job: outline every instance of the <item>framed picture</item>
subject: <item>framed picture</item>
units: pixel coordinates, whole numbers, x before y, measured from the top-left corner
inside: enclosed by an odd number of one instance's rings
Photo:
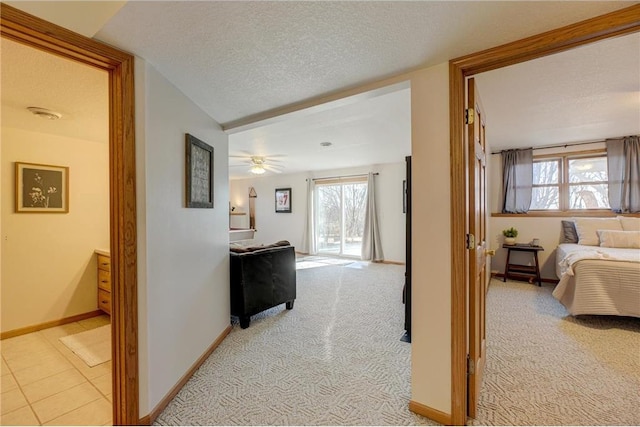
[[[214,149],[209,145],[189,134],[186,134],[186,208],[213,208],[214,186],[213,177],[214,153]]]
[[[291,206],[291,188],[281,188],[275,190],[275,213],[292,213]]]
[[[27,163],[15,162],[16,184],[15,210],[19,213],[68,213],[69,209],[69,167]]]

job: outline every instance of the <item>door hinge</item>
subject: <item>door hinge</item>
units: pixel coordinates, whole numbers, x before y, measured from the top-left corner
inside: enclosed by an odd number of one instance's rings
[[[469,249],[474,249],[475,247],[475,236],[472,234],[467,234],[466,237],[466,248]]]
[[[474,113],[475,113],[473,108],[470,108],[465,110],[465,124],[473,124],[474,122]]]
[[[472,375],[475,374],[475,364],[473,360],[471,359],[469,355],[467,355],[467,373],[468,375]]]

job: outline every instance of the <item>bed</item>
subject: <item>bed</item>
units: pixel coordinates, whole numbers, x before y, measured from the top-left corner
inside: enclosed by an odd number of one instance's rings
[[[624,244],[610,244],[605,239],[611,232],[598,229],[597,238],[602,234],[603,240],[598,239],[599,246],[587,239],[579,238],[580,243],[590,244],[566,243],[560,244],[556,251],[556,272],[560,280],[552,295],[561,302],[572,315],[592,314],[597,315],[612,315],[640,317],[640,249],[636,248],[640,243],[635,241],[639,232],[625,232],[614,230],[612,234],[633,239]],[[599,245],[618,246],[624,247],[604,247]]]

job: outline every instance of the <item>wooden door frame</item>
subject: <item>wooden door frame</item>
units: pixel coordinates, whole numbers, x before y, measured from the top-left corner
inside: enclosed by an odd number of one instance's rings
[[[138,329],[137,282],[137,250],[135,173],[134,78],[134,59],[131,55],[38,18],[2,3],[0,7],[0,36],[37,49],[109,72],[109,128],[110,212],[110,240],[112,279],[112,313],[113,417],[113,425],[135,425],[139,423]]]
[[[467,210],[469,196],[467,191],[468,171],[465,155],[464,119],[465,99],[465,79],[476,74],[542,57],[608,38],[624,35],[640,31],[640,4],[554,30],[466,56],[451,60],[449,64],[450,153],[451,211],[451,258],[452,262],[451,279],[451,394],[451,424],[456,425],[466,425],[467,386],[466,379],[467,360],[467,326],[466,289],[469,274],[468,257],[465,243]]]

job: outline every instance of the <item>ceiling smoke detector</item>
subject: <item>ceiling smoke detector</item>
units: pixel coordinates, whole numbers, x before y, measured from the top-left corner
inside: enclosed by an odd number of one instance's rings
[[[326,141],[325,142],[321,142],[320,145],[320,146],[324,147],[328,147],[334,145],[330,142]]]
[[[33,114],[39,117],[49,120],[57,120],[61,118],[63,114],[56,112],[44,108],[38,107],[27,107],[28,112],[29,111]]]

